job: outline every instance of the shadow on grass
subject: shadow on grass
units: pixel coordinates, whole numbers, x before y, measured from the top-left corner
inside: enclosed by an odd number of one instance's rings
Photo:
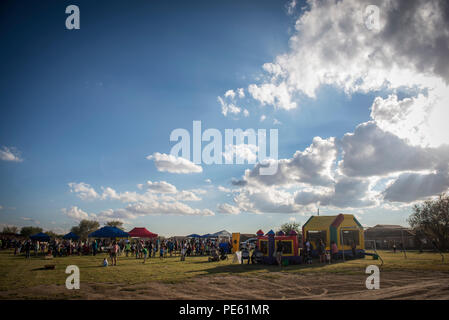
[[[56,270],[56,267],[52,269],[50,268],[40,267],[42,268],[35,268],[30,270],[33,271],[52,271]]]
[[[279,267],[278,265],[260,264],[235,264],[217,265],[214,267],[206,269],[200,271],[210,275],[222,274],[241,274],[255,272],[264,272],[268,273],[285,272],[299,272],[303,270],[308,271],[317,272],[324,271],[323,268],[327,266],[333,266],[340,265],[342,268],[345,262],[340,260],[330,264],[321,264],[317,262],[312,264],[298,264]],[[216,262],[200,261],[196,261],[192,264],[216,264]],[[326,272],[344,272],[344,269],[337,268],[339,269],[326,270]],[[199,270],[193,270],[192,271],[188,271],[185,273],[197,273]]]

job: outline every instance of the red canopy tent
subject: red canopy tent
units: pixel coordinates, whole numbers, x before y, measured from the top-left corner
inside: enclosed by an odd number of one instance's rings
[[[137,227],[128,232],[131,237],[142,238],[157,238],[158,236],[158,235],[147,230],[146,228],[142,227]]]

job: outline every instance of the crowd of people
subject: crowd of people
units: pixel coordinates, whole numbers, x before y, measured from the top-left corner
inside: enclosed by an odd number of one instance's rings
[[[109,253],[111,260],[111,265],[116,265],[118,256],[134,257],[137,259],[143,259],[143,264],[149,258],[159,257],[161,259],[175,255],[180,256],[182,261],[189,256],[204,256],[210,255],[216,250],[220,250],[230,252],[231,245],[229,241],[219,241],[215,239],[186,238],[181,240],[173,238],[169,239],[161,239],[159,238],[150,240],[136,239],[121,239],[117,241],[106,239],[92,239],[84,241],[80,240],[79,241],[54,239],[48,242],[33,241],[28,239],[8,238],[0,238],[0,248],[5,249],[14,249],[14,255],[24,254],[27,259],[32,255],[51,255],[54,257],[58,257],[74,255],[91,255],[95,256],[99,253]]]
[[[81,241],[54,239],[48,242],[33,241],[28,239],[14,238],[0,238],[0,249],[14,249],[13,255],[23,255],[27,258],[40,255],[50,255],[57,257],[76,255],[91,255],[95,256],[100,253],[108,253],[111,261],[111,265],[116,265],[118,256],[134,257],[137,259],[142,259],[144,264],[148,258],[157,258],[161,259],[178,255],[183,262],[187,256],[211,256],[210,261],[217,261],[226,254],[231,252],[231,245],[230,241],[221,240],[220,243],[217,239],[209,238],[185,238],[181,240],[176,238],[164,239],[158,238],[149,240],[139,239],[121,239],[116,241],[107,239],[92,239]],[[320,238],[316,243],[316,249],[310,240],[306,239],[301,250],[302,260],[307,264],[312,264],[312,251],[315,250],[318,254],[320,264],[337,260],[339,252],[337,244],[332,240],[330,244],[330,250],[326,250],[326,245]],[[254,263],[261,254],[260,250],[256,246],[252,252],[244,253],[245,258]],[[276,254],[276,262],[281,266],[282,258],[282,243],[279,241]],[[355,243],[352,246],[353,255],[356,256]]]

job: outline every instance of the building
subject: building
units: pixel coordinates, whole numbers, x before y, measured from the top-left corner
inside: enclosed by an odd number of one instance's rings
[[[409,228],[404,227],[399,225],[376,225],[376,226],[365,229],[365,237],[366,243],[365,245],[367,249],[374,249],[374,241],[376,245],[376,249],[392,249],[394,244],[399,250],[402,243],[406,249],[417,249],[419,246],[414,232]]]

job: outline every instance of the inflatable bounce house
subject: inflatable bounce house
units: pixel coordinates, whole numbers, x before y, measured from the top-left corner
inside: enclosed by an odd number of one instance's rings
[[[264,231],[260,230],[256,233],[257,237],[257,244],[258,248],[263,254],[262,263],[269,264],[276,264],[276,259],[274,254],[278,245],[279,241],[281,241],[283,250],[282,257],[282,262],[290,264],[297,264],[301,263],[301,258],[299,255],[298,234],[293,230],[289,235],[286,235],[281,231],[276,234],[271,229],[265,236],[263,232]]]
[[[330,250],[331,242],[335,242],[339,251],[336,257],[341,258],[343,255],[348,258],[363,258],[365,254],[364,237],[364,232],[362,226],[352,214],[340,214],[335,216],[311,216],[303,226],[302,239],[304,244],[308,239],[312,245],[312,256],[317,256],[317,248],[320,238],[325,244],[326,250]],[[354,257],[352,249],[355,243],[355,248],[356,256]]]

